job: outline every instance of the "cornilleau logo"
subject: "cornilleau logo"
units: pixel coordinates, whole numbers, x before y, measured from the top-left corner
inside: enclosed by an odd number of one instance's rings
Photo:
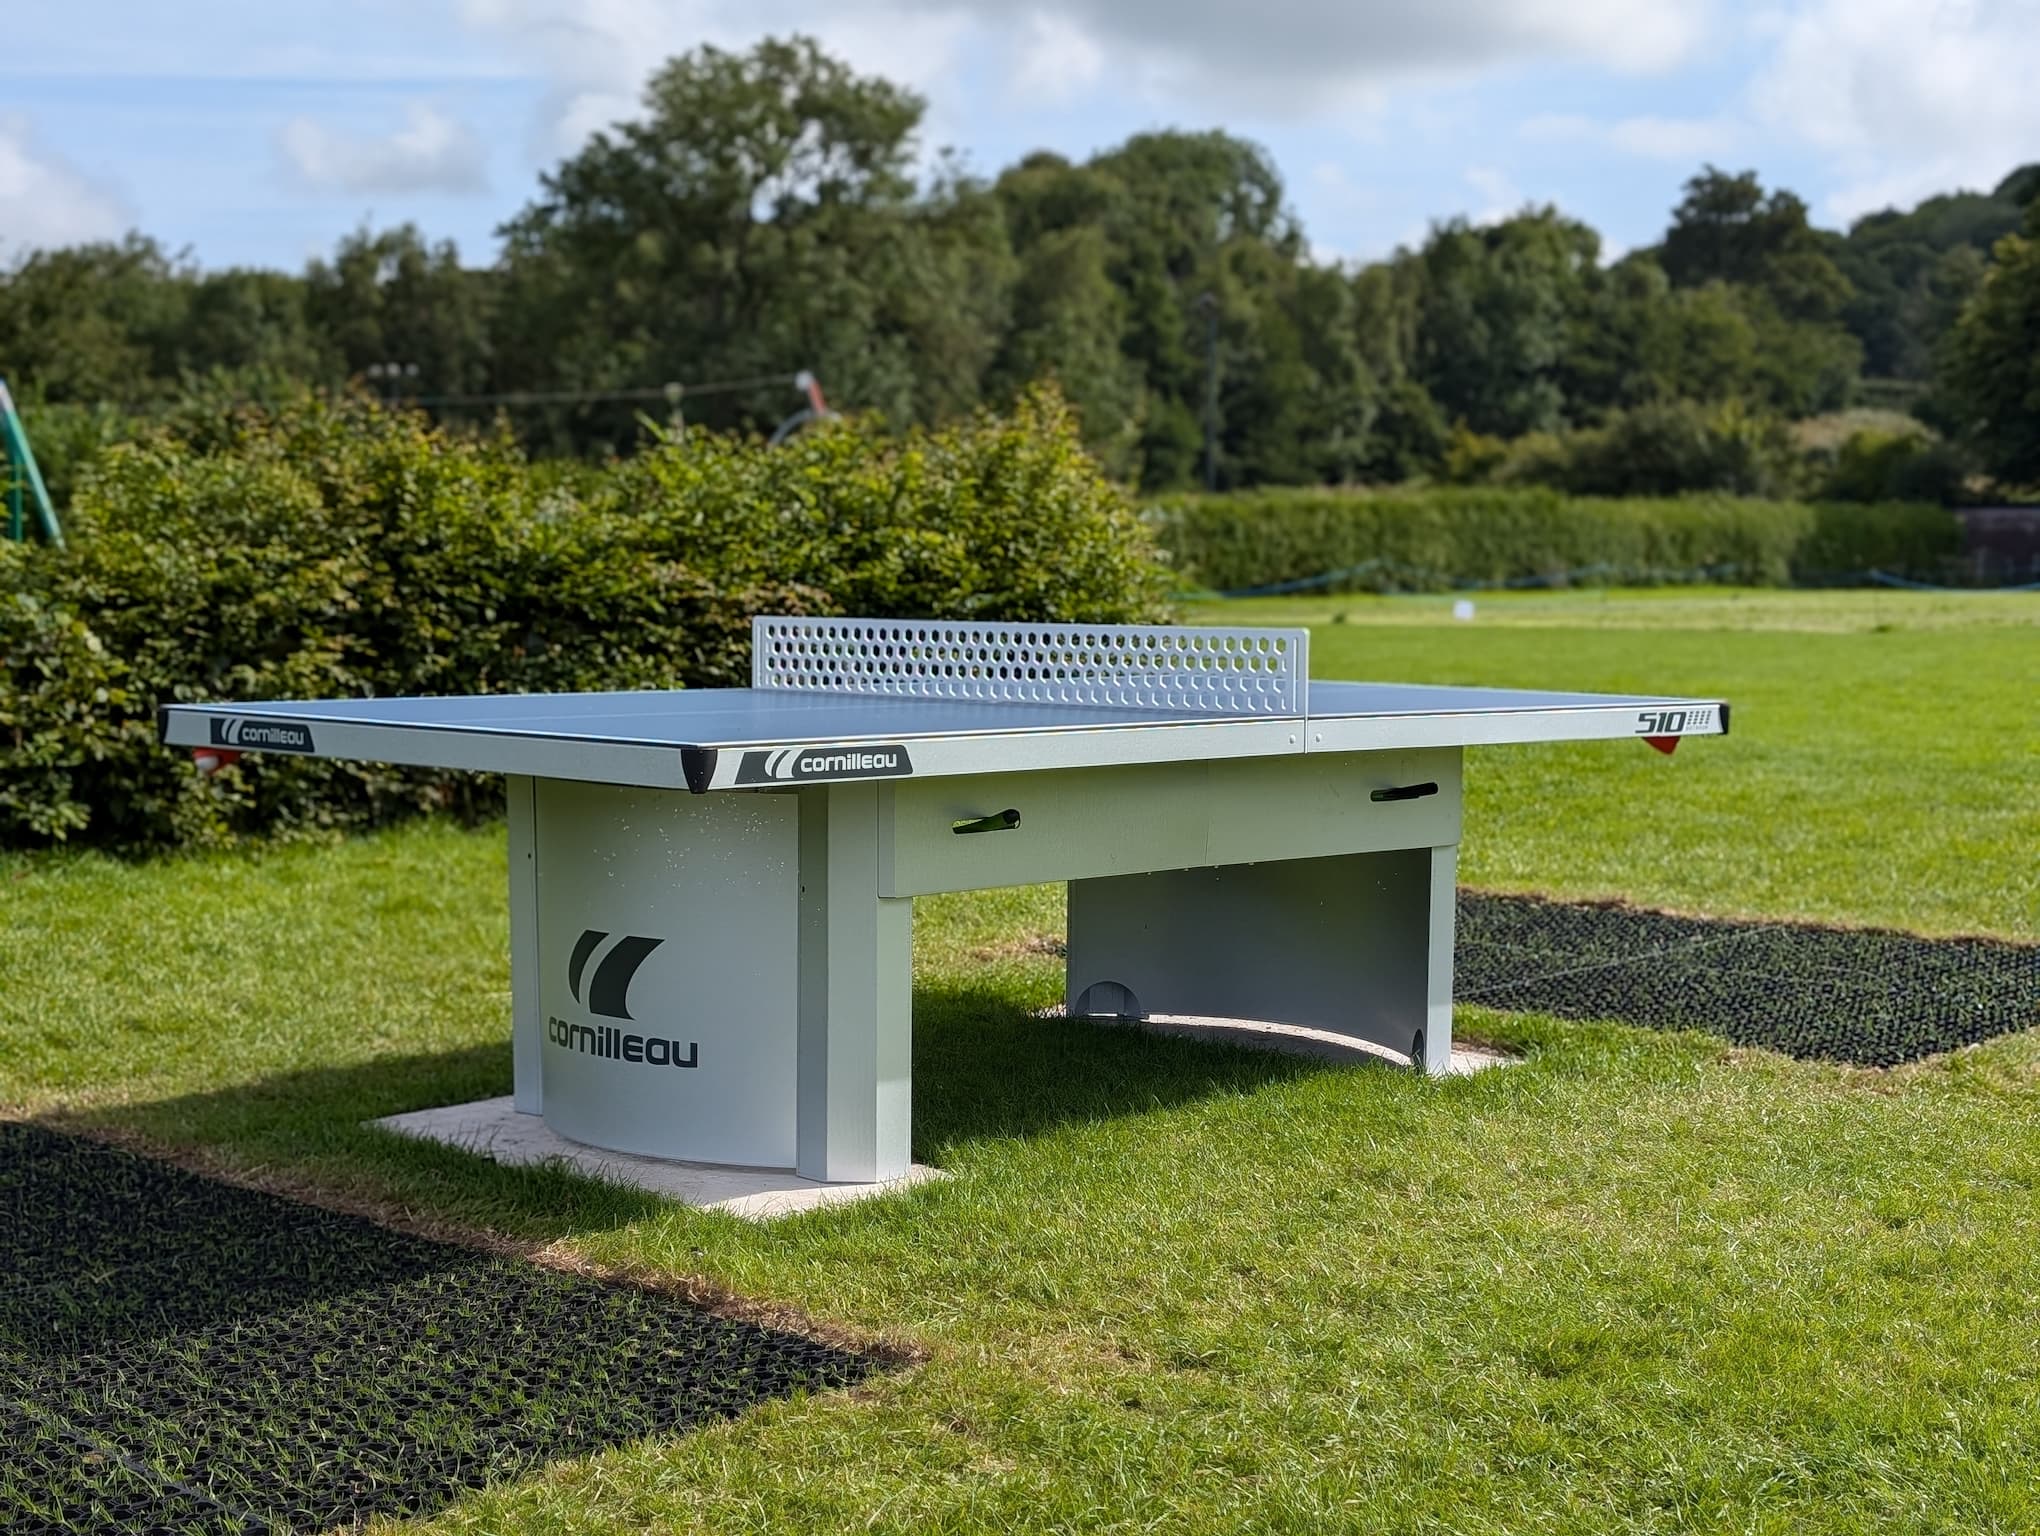
[[[914,772],[907,749],[898,743],[861,747],[833,746],[802,746],[744,752],[734,783],[748,785],[907,776]]]
[[[567,978],[570,995],[595,1015],[630,1021],[626,1000],[631,981],[648,956],[665,941],[631,934],[616,939],[590,973],[589,962],[612,938],[607,931],[585,930],[578,939],[569,958]],[[699,1060],[699,1043],[626,1032],[612,1025],[577,1023],[548,1015],[545,1035],[553,1045],[610,1060],[680,1068],[696,1068]]]
[[[629,934],[616,941],[594,971],[584,999],[581,985],[590,959],[611,936],[606,931],[586,930],[578,939],[570,957],[567,976],[570,994],[592,1013],[606,1017],[628,1020],[632,1017],[626,1005],[628,989],[638,969],[663,940]]]
[[[209,737],[211,745],[243,750],[306,753],[314,752],[313,740],[309,727],[298,723],[235,716],[231,717],[209,717]]]

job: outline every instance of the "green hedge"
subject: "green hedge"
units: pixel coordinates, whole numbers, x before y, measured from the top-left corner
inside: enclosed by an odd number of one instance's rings
[[[510,440],[463,440],[359,398],[216,416],[111,449],[79,480],[68,548],[0,554],[0,847],[70,840],[131,850],[366,825],[433,808],[479,814],[495,804],[496,784],[473,776],[254,755],[207,780],[156,740],[156,707],[166,701],[665,687],[735,683],[748,677],[748,619],[759,611],[1120,622],[1157,616],[1168,581],[1145,528],[1082,450],[1072,419],[1054,395],[1034,395],[1010,415],[895,439],[856,424],[805,434],[782,448],[694,433],[605,471],[563,477],[528,464]]]
[[[1440,590],[1453,586],[1585,579],[1646,583],[1716,580],[1765,585],[1829,582],[1875,569],[1929,579],[1941,576],[1960,547],[1959,524],[1945,509],[1923,504],[1817,504],[1717,496],[1624,499],[1571,497],[1544,489],[1440,488],[1410,491],[1280,490],[1171,498],[1150,509],[1149,521],[1185,583],[1217,591],[1241,591],[1339,574],[1313,588],[1332,591]]]

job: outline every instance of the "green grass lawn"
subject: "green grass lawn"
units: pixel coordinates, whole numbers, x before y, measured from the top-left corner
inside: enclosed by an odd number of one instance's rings
[[[1609,897],[1720,915],[1784,916],[1945,932],[2040,932],[2040,595],[1663,590],[1478,596],[1472,622],[1454,621],[1451,597],[1252,600],[1193,610],[1191,619],[1312,626],[1312,671],[1322,677],[1726,695],[1734,703],[1731,738],[1684,742],[1672,758],[1611,743],[1481,749],[1470,754],[1461,879],[1484,888]]]
[[[954,1177],[898,1197],[759,1226],[363,1131],[364,1117],[508,1091],[501,835],[421,825],[344,845],[133,865],[58,856],[0,861],[0,1106],[91,1118],[257,1176],[287,1177],[427,1219],[480,1224],[622,1268],[691,1276],[925,1349],[926,1363],[848,1394],[795,1399],[691,1437],[645,1442],[471,1497],[429,1523],[439,1530],[1756,1531],[2029,1531],[2040,1525],[2040,1037],[2031,1032],[1889,1074],[1801,1064],[1692,1037],[1462,1009],[1461,1026],[1528,1053],[1519,1067],[1441,1083],[1035,1018],[1058,991],[1056,893],[1034,890],[920,903],[916,984],[917,1151]],[[1310,622],[1320,675],[1718,692],[1736,700],[1736,735],[1661,758],[1630,742],[1474,754],[1462,872],[1472,884],[2030,939],[2040,932],[2039,599],[1688,593],[1483,599],[1471,625],[1429,599],[1228,604],[1226,622]]]

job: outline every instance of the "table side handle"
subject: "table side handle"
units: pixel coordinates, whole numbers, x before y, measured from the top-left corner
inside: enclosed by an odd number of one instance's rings
[[[1420,783],[1375,790],[1369,795],[1372,802],[1388,802],[1414,800],[1439,794],[1439,785],[1434,780]]]
[[[951,829],[954,834],[961,835],[1008,830],[1019,826],[1021,817],[1017,809],[1010,808],[999,812],[979,818],[960,820],[953,823]]]

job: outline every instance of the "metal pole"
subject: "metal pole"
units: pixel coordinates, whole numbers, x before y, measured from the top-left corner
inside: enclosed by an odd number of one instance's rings
[[[0,379],[0,457],[10,461],[10,526],[16,539],[25,538],[28,497],[33,500],[37,529],[48,544],[61,547],[64,542],[62,531],[22,423],[4,382]]]
[[[11,541],[20,542],[26,538],[26,527],[24,493],[24,477],[14,464],[9,441],[10,435],[4,424],[0,424],[0,471],[5,471],[8,511],[8,536]],[[4,382],[0,380],[0,412],[11,413],[12,407]]]

